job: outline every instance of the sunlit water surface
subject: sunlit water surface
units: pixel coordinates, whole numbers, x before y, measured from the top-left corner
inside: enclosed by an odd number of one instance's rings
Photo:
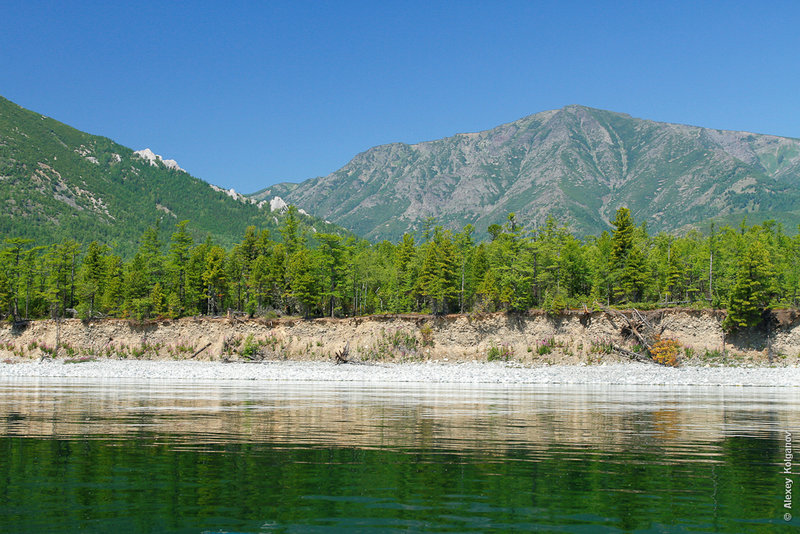
[[[7,532],[408,532],[471,532],[536,530],[558,532],[780,532],[800,525],[796,519],[786,521],[784,460],[787,432],[800,434],[800,388],[561,386],[386,385],[342,383],[187,383],[48,379],[0,380],[0,530]]]

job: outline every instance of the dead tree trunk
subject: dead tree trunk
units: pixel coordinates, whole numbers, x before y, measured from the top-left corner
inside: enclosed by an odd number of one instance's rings
[[[343,349],[335,353],[335,361],[336,365],[349,363],[348,357],[349,353],[349,343],[347,343]]]
[[[632,319],[622,312],[595,302],[595,305],[599,307],[611,316],[620,318],[625,322],[626,326],[622,331],[623,336],[629,333],[629,337],[635,338],[639,345],[643,347],[645,354],[638,353],[612,344],[612,348],[617,352],[640,361],[662,365],[665,365],[662,361],[656,361],[653,357],[653,350],[654,346],[660,339],[660,335],[663,330],[659,331],[647,320],[641,312],[634,308],[631,312]]]

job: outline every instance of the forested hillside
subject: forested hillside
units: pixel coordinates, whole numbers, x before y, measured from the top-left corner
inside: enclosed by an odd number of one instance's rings
[[[746,215],[753,222],[774,219],[794,229],[800,220],[800,140],[742,132],[718,130],[638,119],[625,114],[579,106],[568,106],[561,109],[541,112],[483,132],[464,134],[412,145],[396,143],[374,147],[354,157],[347,165],[332,174],[295,184],[278,184],[252,196],[257,199],[276,196],[369,238],[397,240],[405,231],[420,231],[427,217],[436,217],[444,228],[456,231],[471,223],[482,239],[489,224],[502,224],[508,212],[515,212],[519,221],[528,226],[543,225],[549,215],[568,225],[581,237],[610,230],[609,223],[618,207],[626,205],[637,219],[657,231],[678,231],[713,221],[735,224]]]
[[[148,227],[158,224],[169,227],[182,220],[191,219],[189,231],[195,239],[203,239],[207,235],[226,248],[231,247],[249,225],[274,230],[282,214],[270,212],[269,202],[258,205],[249,201],[238,200],[181,170],[169,167],[159,160],[150,160],[140,157],[130,149],[105,138],[84,133],[52,119],[24,109],[0,96],[0,235],[35,239],[38,245],[47,245],[68,238],[83,242],[97,241],[113,246],[116,253],[128,258],[135,253],[137,240]],[[334,227],[318,219],[300,215],[306,227],[313,227],[320,231],[338,231]]]
[[[511,213],[504,225],[489,226],[490,241],[476,243],[471,225],[456,233],[430,222],[417,238],[408,233],[396,242],[376,243],[330,233],[302,234],[297,210],[291,207],[277,232],[248,227],[231,251],[209,241],[197,242],[191,237],[191,225],[183,221],[169,233],[148,227],[133,258],[124,262],[117,251],[101,243],[66,241],[46,247],[21,239],[6,239],[0,257],[0,311],[9,319],[72,315],[88,318],[106,316],[148,318],[220,313],[230,309],[256,315],[352,316],[372,313],[522,311],[539,306],[555,314],[567,307],[592,306],[595,301],[610,305],[728,307],[727,327],[734,328],[758,324],[765,307],[797,305],[800,280],[800,237],[787,236],[780,225],[770,221],[754,226],[711,228],[707,235],[694,230],[682,237],[666,234],[649,235],[643,225],[636,225],[628,209],[620,208],[612,221],[613,231],[581,240],[551,219],[537,229],[524,228]]]

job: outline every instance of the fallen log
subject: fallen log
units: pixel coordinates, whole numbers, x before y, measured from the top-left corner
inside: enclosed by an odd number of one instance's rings
[[[656,365],[664,365],[655,361],[651,358],[645,355],[625,349],[619,346],[612,344],[611,346],[612,350],[636,360],[645,363],[650,363]]]
[[[197,356],[206,349],[213,343],[209,342],[203,347],[194,353],[190,358],[191,359],[195,358]]]

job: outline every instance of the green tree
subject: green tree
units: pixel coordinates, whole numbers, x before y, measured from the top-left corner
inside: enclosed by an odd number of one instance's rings
[[[416,291],[428,302],[433,313],[439,314],[448,312],[450,307],[450,301],[458,295],[457,285],[458,275],[458,266],[455,247],[453,243],[451,233],[437,226],[434,231],[432,240],[423,245],[421,253],[424,258],[417,282]]]
[[[81,317],[86,318],[93,318],[96,310],[105,290],[106,274],[106,261],[107,247],[101,246],[94,240],[89,245],[78,274],[78,294],[80,302],[78,310]]]
[[[291,204],[288,208],[282,224],[280,228],[280,232],[289,255],[294,253],[304,246],[304,241],[300,229],[299,214],[298,209]]]
[[[341,302],[343,295],[340,285],[345,275],[346,266],[344,262],[345,254],[341,236],[333,234],[319,233],[314,236],[319,244],[318,255],[322,272],[322,295],[325,309],[328,310],[330,317],[334,316],[337,302]]]
[[[178,299],[181,313],[187,306],[186,283],[186,274],[189,262],[193,240],[187,230],[188,221],[182,221],[176,224],[176,231],[172,234],[170,243],[168,268],[174,278],[175,282],[174,286]]]
[[[417,277],[417,270],[415,267],[415,261],[417,254],[413,236],[407,233],[405,233],[395,249],[395,278],[393,286],[393,301],[392,306],[395,311],[403,312],[412,311],[414,304],[414,299],[413,292],[415,281]]]
[[[150,309],[155,316],[160,317],[166,313],[167,309],[167,300],[160,283],[156,281],[150,293]]]
[[[113,315],[118,315],[123,308],[125,299],[124,268],[122,260],[119,256],[110,255],[106,259],[104,268],[106,281],[102,297],[102,304],[104,309],[109,313]]]
[[[286,276],[288,281],[287,286],[289,290],[288,296],[297,302],[305,318],[310,317],[314,310],[319,300],[320,288],[319,280],[315,271],[316,266],[311,254],[307,249],[300,249],[289,257],[286,270]]]
[[[205,268],[202,274],[202,279],[206,289],[207,307],[207,314],[212,315],[218,313],[222,308],[224,295],[226,287],[226,272],[225,268],[226,254],[224,249],[219,246],[213,246],[209,249],[205,259]]]
[[[2,257],[0,260],[7,282],[10,302],[8,304],[10,314],[15,322],[19,317],[19,300],[20,286],[22,275],[21,262],[23,258],[23,250],[24,246],[32,242],[32,239],[10,238],[4,239],[5,247],[2,251]]]
[[[766,245],[761,241],[756,240],[750,243],[745,253],[740,260],[735,284],[731,292],[728,309],[728,313],[723,323],[724,327],[729,330],[734,330],[740,328],[754,326],[760,322],[763,310],[769,306],[773,294],[774,272],[772,263]]]
[[[618,302],[637,302],[642,300],[647,279],[646,259],[645,255],[636,241],[636,229],[629,208],[622,207],[617,210],[615,218],[612,222],[614,229],[612,236],[612,245],[609,268],[613,285],[614,298]]]
[[[73,241],[66,241],[60,244],[53,245],[47,255],[47,265],[48,273],[45,294],[52,313],[55,318],[66,316],[67,309],[71,309],[73,305],[76,264],[81,245]]]
[[[9,317],[13,317],[13,296],[12,285],[9,280],[6,269],[0,267],[0,317],[3,317],[3,310],[7,310],[7,314]]]

